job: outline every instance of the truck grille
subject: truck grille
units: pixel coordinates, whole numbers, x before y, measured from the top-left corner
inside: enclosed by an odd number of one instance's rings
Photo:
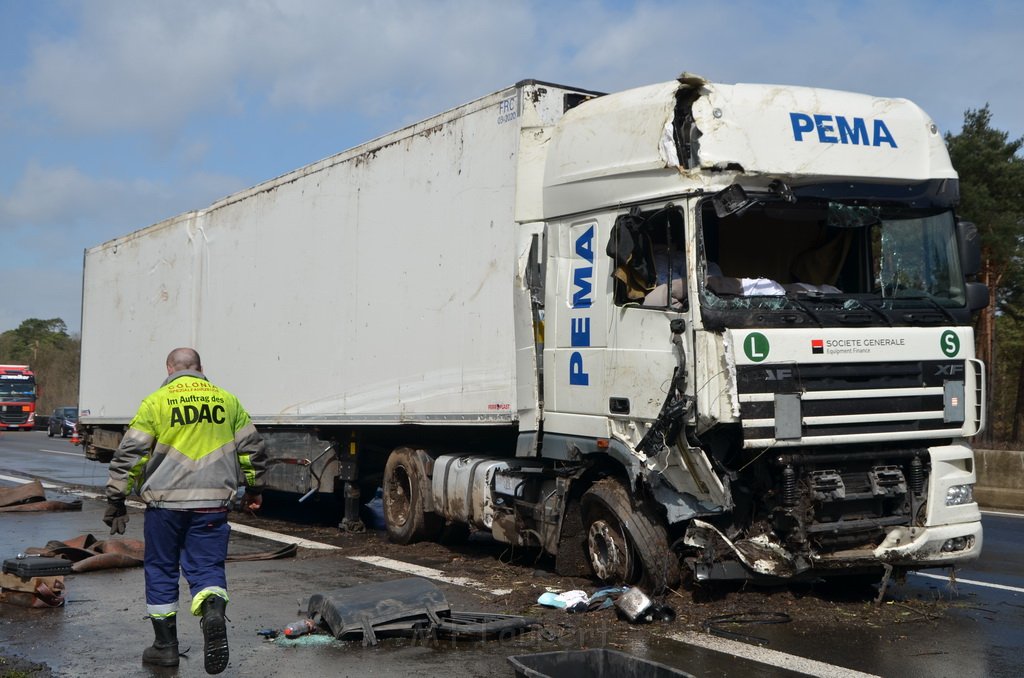
[[[24,411],[20,405],[9,408],[5,406],[0,406],[0,424],[7,425],[16,425],[25,424],[28,419],[28,413]]]
[[[949,360],[888,363],[799,364],[789,363],[737,367],[739,402],[746,447],[863,441],[884,437],[889,440],[925,437],[948,437],[974,434],[981,426],[980,396],[983,379],[978,361]]]

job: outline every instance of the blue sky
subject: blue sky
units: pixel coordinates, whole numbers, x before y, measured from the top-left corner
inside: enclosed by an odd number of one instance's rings
[[[173,0],[0,0],[0,331],[12,329],[28,317],[64,319],[74,334],[80,329],[81,269],[84,249],[190,209],[200,208],[223,196],[529,77],[605,92],[670,80],[685,69],[719,82],[756,82],[807,85],[910,98],[923,107],[944,131],[959,132],[965,110],[991,104],[994,125],[1016,139],[1024,134],[1024,87],[1020,46],[1024,40],[1024,2],[927,0],[703,2],[656,0],[633,2],[438,0]]]

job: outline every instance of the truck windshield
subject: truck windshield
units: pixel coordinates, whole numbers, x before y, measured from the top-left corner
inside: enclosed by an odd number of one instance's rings
[[[953,213],[948,211],[929,216],[885,219],[870,229],[872,247],[873,285],[872,291],[884,298],[926,296],[938,303],[950,307],[961,306],[965,303],[963,279],[960,270]]]
[[[0,397],[5,397],[9,398],[14,397],[30,397],[34,396],[35,390],[34,384],[23,382],[14,383],[8,382],[0,382]]]
[[[926,324],[967,322],[965,285],[960,266],[954,215],[950,209],[912,208],[900,205],[855,206],[839,202],[804,198],[798,201],[766,200],[726,216],[718,216],[708,201],[701,210],[701,236],[705,267],[701,297],[702,313],[711,326],[748,326],[759,323],[793,322],[794,314],[813,324]]]

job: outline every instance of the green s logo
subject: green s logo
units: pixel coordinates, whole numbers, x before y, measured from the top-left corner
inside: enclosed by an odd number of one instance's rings
[[[940,336],[940,347],[943,353],[949,357],[954,357],[960,352],[960,340],[957,334],[951,330],[947,330]]]

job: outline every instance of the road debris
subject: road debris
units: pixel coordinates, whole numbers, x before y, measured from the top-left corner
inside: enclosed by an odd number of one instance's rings
[[[8,603],[26,607],[44,608],[61,607],[65,602],[64,575],[70,573],[70,563],[62,559],[38,557],[20,553],[16,557],[4,560],[0,577],[0,603]]]
[[[284,634],[286,638],[293,639],[313,632],[317,630],[317,624],[311,619],[306,618],[298,620],[287,625],[284,629]]]
[[[85,534],[66,540],[51,540],[43,547],[29,547],[23,552],[28,555],[63,559],[71,563],[71,572],[78,573],[110,569],[141,567],[143,563],[144,555],[144,542],[136,539],[118,538],[101,540],[90,534]],[[274,549],[255,552],[229,553],[226,560],[230,562],[243,561],[268,560],[295,556],[298,548],[293,544],[286,544]]]
[[[350,587],[310,596],[306,612],[307,618],[327,627],[335,638],[346,640],[362,637],[363,645],[376,645],[380,637],[390,636],[445,637],[456,639],[470,639],[507,638],[535,625],[537,620],[520,616],[474,612],[453,612],[443,592],[427,579],[412,577],[402,579]]]
[[[35,512],[58,511],[79,511],[83,508],[81,499],[75,499],[71,501],[53,500],[48,500],[44,489],[39,479],[13,487],[0,487],[0,512]]]
[[[615,606],[621,617],[632,623],[651,623],[655,621],[671,621],[675,619],[675,611],[667,605],[654,603],[641,589],[633,587],[628,589],[616,599]]]
[[[546,591],[538,598],[537,603],[543,606],[561,609],[565,609],[570,612],[576,612],[585,611],[589,602],[589,596],[584,590],[572,590],[559,593],[551,591]]]
[[[606,587],[598,590],[591,595],[582,590],[573,590],[562,592],[550,589],[546,591],[537,599],[537,603],[543,606],[559,609],[564,609],[569,613],[582,613],[612,607],[618,597],[630,588],[628,587]]]
[[[141,540],[113,538],[101,541],[91,534],[84,534],[67,540],[51,540],[43,547],[30,547],[25,549],[25,553],[45,557],[63,559],[71,563],[71,572],[78,573],[110,569],[140,567],[143,563],[144,545]]]
[[[768,640],[760,637],[733,631],[730,627],[741,625],[764,625],[788,623],[792,621],[790,615],[780,612],[772,613],[738,613],[715,616],[708,618],[704,623],[704,628],[706,632],[722,637],[729,638],[762,645],[768,644]]]

